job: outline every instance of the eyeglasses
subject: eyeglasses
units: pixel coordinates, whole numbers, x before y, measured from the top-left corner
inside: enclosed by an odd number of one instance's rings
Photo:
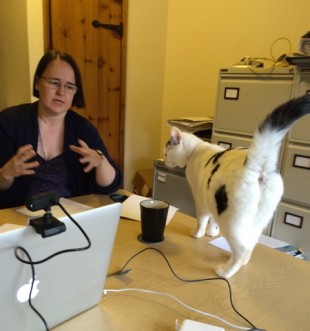
[[[71,83],[68,83],[62,84],[58,79],[54,78],[48,78],[43,76],[39,76],[40,79],[43,79],[43,83],[45,87],[53,89],[61,89],[62,85],[63,87],[65,92],[72,95],[76,93],[78,89],[79,88],[75,85]]]

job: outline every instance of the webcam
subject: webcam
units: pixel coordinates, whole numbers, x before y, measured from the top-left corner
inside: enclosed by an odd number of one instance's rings
[[[59,197],[53,192],[47,192],[41,194],[35,195],[27,199],[25,204],[28,210],[33,211],[44,210],[45,212],[42,217],[32,218],[29,220],[29,224],[35,228],[36,232],[40,234],[44,238],[59,234],[67,230],[65,224],[54,217],[51,212],[51,206],[59,204]]]

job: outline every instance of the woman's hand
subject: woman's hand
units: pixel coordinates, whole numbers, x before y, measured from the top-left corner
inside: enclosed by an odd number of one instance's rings
[[[116,173],[115,170],[107,159],[104,155],[99,155],[97,151],[90,148],[88,146],[82,139],[78,139],[78,144],[79,142],[80,147],[72,145],[68,146],[72,150],[82,156],[79,160],[82,164],[86,164],[85,169],[84,167],[84,172],[88,173],[95,168],[96,172],[96,181],[98,185],[102,186],[106,186],[110,185],[113,181]]]
[[[86,164],[84,171],[87,173],[91,171],[92,169],[97,167],[101,165],[101,164],[103,160],[101,159],[106,157],[102,156],[102,158],[96,151],[88,147],[88,146],[83,140],[79,139],[78,140],[79,145],[80,143],[80,147],[72,145],[69,146],[70,149],[75,152],[82,156],[79,160],[82,164]]]
[[[36,155],[36,153],[33,148],[32,145],[28,144],[19,148],[17,152],[0,170],[0,189],[5,189],[9,188],[12,184],[15,178],[26,175],[31,175],[35,174],[34,168],[39,167],[39,162],[35,161],[31,162],[28,161]]]

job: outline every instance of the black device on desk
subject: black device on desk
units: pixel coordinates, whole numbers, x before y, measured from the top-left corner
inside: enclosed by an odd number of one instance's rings
[[[121,203],[125,201],[128,197],[127,195],[117,193],[113,193],[109,195],[110,199],[111,199],[116,202],[120,202]]]

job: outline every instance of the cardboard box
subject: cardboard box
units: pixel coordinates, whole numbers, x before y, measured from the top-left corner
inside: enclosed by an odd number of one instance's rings
[[[138,170],[133,180],[134,192],[136,194],[147,197],[151,197],[152,193],[153,181],[153,169],[145,169],[141,170]]]

